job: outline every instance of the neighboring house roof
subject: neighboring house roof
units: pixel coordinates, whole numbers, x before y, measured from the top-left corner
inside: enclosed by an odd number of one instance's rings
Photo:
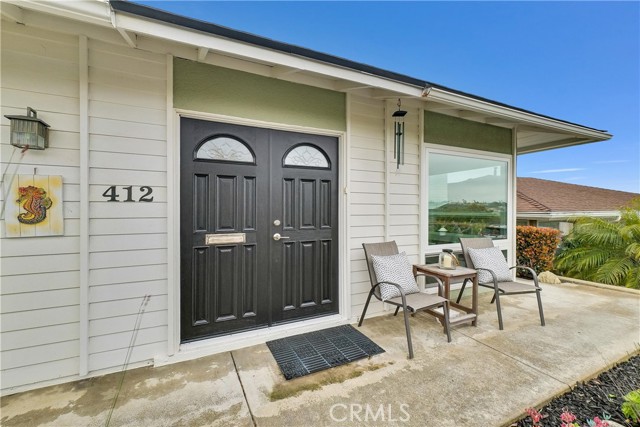
[[[616,214],[621,208],[629,203],[634,198],[640,197],[638,193],[627,192],[540,179],[517,177],[517,214],[522,217],[533,216],[563,216],[583,214]]]

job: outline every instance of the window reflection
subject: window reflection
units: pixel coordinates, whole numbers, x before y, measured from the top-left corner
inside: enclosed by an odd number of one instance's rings
[[[493,239],[507,239],[508,161],[495,160],[436,153],[429,153],[429,245],[458,243],[460,237],[489,237]]]

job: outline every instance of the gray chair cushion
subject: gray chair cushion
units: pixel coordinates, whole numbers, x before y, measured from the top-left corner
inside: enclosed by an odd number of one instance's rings
[[[413,309],[413,311],[416,311],[442,304],[446,301],[446,299],[437,295],[422,293],[419,292],[406,295],[406,300],[407,306]],[[403,300],[399,297],[395,297],[387,301],[394,304],[401,305]]]
[[[414,293],[420,291],[413,275],[412,265],[409,261],[404,251],[398,254],[387,256],[381,256],[371,255],[372,263],[378,282],[390,282],[395,283],[401,286],[406,294]],[[384,283],[379,286],[382,301],[401,296],[399,289],[395,286]]]
[[[499,283],[499,287],[505,294],[512,293],[534,292],[538,289],[534,285],[518,282],[509,281],[511,282],[503,282]]]
[[[468,252],[475,267],[478,268],[483,268],[491,270],[496,274],[498,282],[504,282],[513,280],[512,274],[501,250],[497,247],[489,247],[491,248],[476,249],[468,248]],[[493,279],[490,273],[486,271],[480,270],[478,272],[478,282],[482,284],[493,283]]]

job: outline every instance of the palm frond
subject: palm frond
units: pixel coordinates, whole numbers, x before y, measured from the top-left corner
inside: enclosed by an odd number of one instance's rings
[[[601,218],[585,217],[573,218],[574,227],[572,231],[565,239],[562,247],[555,261],[556,268],[568,276],[607,283],[632,287],[639,287],[640,273],[640,210],[627,209],[622,212],[620,220],[612,222]],[[640,198],[637,204],[640,208]]]
[[[635,207],[633,202],[628,208],[622,209],[621,214],[621,221],[627,224],[636,224],[640,223],[640,198],[637,198],[635,202]]]
[[[613,285],[624,285],[626,277],[630,269],[633,268],[633,261],[627,258],[618,259],[614,258],[609,260],[599,267],[593,276],[593,280],[602,283]]]
[[[640,241],[640,223],[627,223],[620,228],[620,234],[630,241]]]
[[[620,227],[613,224],[602,223],[592,223],[580,226],[576,231],[574,238],[581,242],[592,245],[605,246],[620,246],[624,244],[624,238],[620,233]]]
[[[640,242],[634,242],[627,246],[625,250],[625,254],[630,258],[636,261],[640,261]]]
[[[629,273],[626,278],[624,283],[627,288],[640,289],[640,265],[636,265]]]
[[[556,260],[556,266],[561,269],[567,269],[580,271],[584,270],[588,271],[597,269],[611,258],[611,252],[599,247],[579,247],[563,252]]]

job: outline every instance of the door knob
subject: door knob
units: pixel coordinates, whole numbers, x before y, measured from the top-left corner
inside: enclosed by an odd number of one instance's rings
[[[282,236],[278,233],[275,233],[273,236],[273,240],[277,241],[283,239],[288,239],[291,237],[286,236]]]

